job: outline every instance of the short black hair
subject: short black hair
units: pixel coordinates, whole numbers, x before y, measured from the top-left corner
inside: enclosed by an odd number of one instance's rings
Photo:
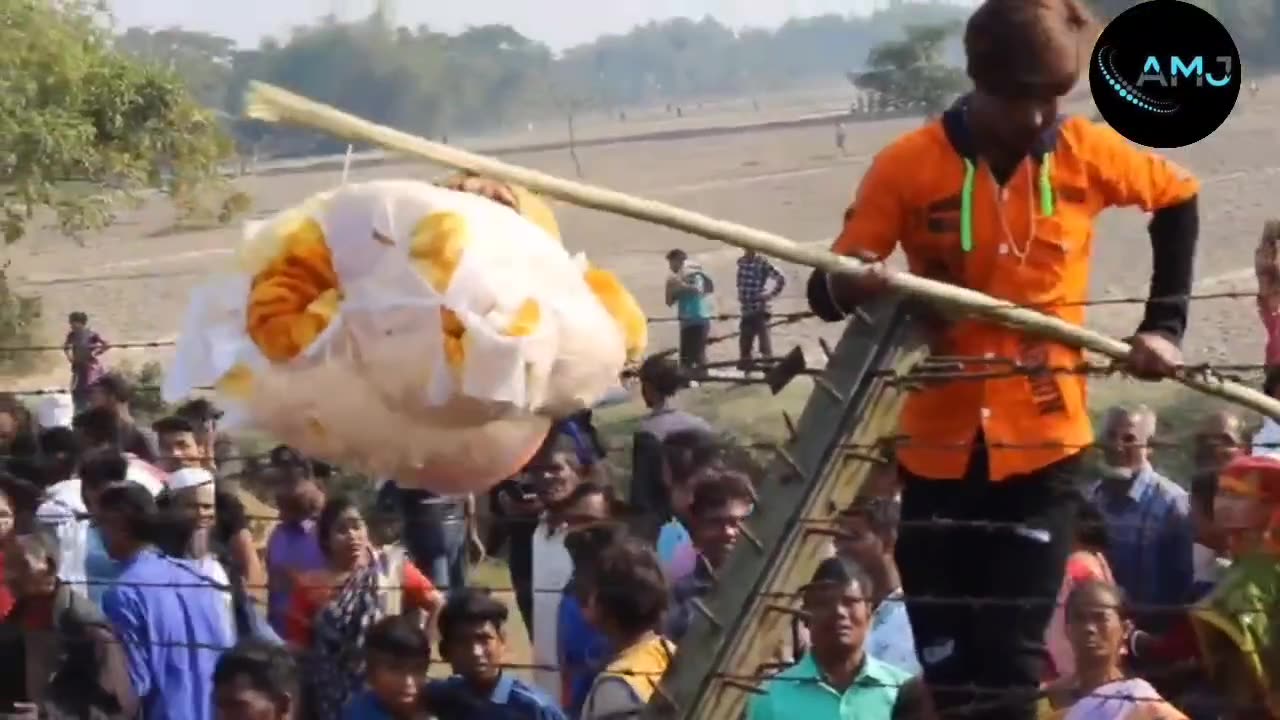
[[[629,538],[611,545],[595,560],[590,593],[595,606],[620,630],[628,634],[637,634],[658,628],[667,612],[670,593],[669,585],[655,552],[641,541]]]
[[[664,257],[669,261],[678,259],[681,260],[687,259],[688,253],[682,249],[676,248],[669,250]]]
[[[195,428],[192,422],[184,417],[176,415],[172,415],[159,419],[152,424],[152,431],[158,435],[163,435],[189,433],[195,435]]]
[[[92,446],[105,445],[116,447],[120,446],[121,430],[121,424],[117,415],[108,408],[96,407],[82,411],[73,417],[73,429],[83,437],[87,444]]]
[[[38,443],[41,454],[46,457],[61,456],[67,456],[73,458],[78,455],[80,448],[79,442],[73,430],[67,427],[59,426],[42,429],[38,437]]]
[[[131,537],[135,540],[146,542],[155,542],[160,534],[161,522],[159,510],[155,499],[147,489],[137,483],[127,482],[108,487],[101,495],[98,502],[100,511],[116,512],[120,514]]]
[[[68,314],[68,323],[82,323],[87,324],[89,320],[89,316],[83,311],[74,311]]]
[[[220,656],[216,664],[213,676],[214,687],[228,684],[239,678],[246,678],[254,690],[270,697],[276,704],[278,709],[283,710],[292,702],[296,705],[300,697],[298,665],[292,654],[284,647],[258,639],[248,639],[240,642]]]
[[[98,489],[117,483],[126,482],[128,470],[128,460],[119,452],[113,449],[102,449],[89,452],[82,460],[80,464],[79,473],[83,486],[90,489]]]
[[[370,627],[365,638],[364,649],[367,654],[377,654],[399,660],[421,660],[429,664],[431,653],[431,644],[426,632],[414,616],[402,614],[385,617],[379,620]]]
[[[722,509],[734,502],[755,503],[757,498],[753,484],[749,476],[742,472],[731,468],[713,465],[698,472],[693,481],[693,489],[690,513],[695,517],[710,512]]]
[[[1189,499],[1192,505],[1200,511],[1205,517],[1212,517],[1215,498],[1217,493],[1219,482],[1219,471],[1215,470],[1197,472],[1193,475],[1189,489]]]
[[[595,564],[605,550],[626,537],[626,529],[621,523],[610,522],[575,528],[566,534],[564,543],[573,564],[575,576],[590,575],[594,570]]]
[[[896,535],[900,521],[901,513],[901,502],[895,498],[887,498],[863,496],[856,499],[840,514],[847,517],[855,517],[863,519],[877,536],[881,538],[886,538]]]
[[[642,384],[650,387],[659,395],[664,398],[671,398],[688,385],[688,379],[681,370],[677,362],[668,355],[658,354],[649,357],[642,363],[637,373],[638,378]]]
[[[503,629],[509,617],[509,609],[505,604],[491,595],[488,590],[479,588],[461,588],[451,593],[439,614],[437,622],[442,650],[457,631],[465,627],[484,624],[492,624],[498,631]]]
[[[328,556],[331,550],[329,537],[335,524],[340,516],[351,510],[360,511],[359,505],[352,499],[346,496],[339,495],[327,499],[316,522],[317,541],[323,553]]]
[[[103,375],[93,382],[91,387],[98,388],[120,403],[127,403],[131,401],[133,392],[132,386],[126,378],[116,372],[110,372]]]
[[[185,419],[192,423],[197,424],[219,419],[223,414],[208,398],[194,398],[178,407],[174,415]]]
[[[862,568],[839,557],[829,557],[820,562],[809,582],[805,585],[804,589],[820,586],[845,586],[851,584],[856,584],[860,592],[868,597],[873,590],[873,585],[868,575]]]
[[[714,435],[702,430],[683,430],[666,436],[662,441],[663,455],[669,471],[669,481],[674,486],[682,486],[689,482],[698,471],[724,456],[726,452],[726,444]]]

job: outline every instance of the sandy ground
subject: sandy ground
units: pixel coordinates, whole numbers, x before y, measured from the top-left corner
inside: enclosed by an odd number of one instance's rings
[[[586,180],[787,235],[797,241],[826,242],[837,232],[845,205],[875,150],[920,120],[892,120],[850,125],[847,155],[836,152],[830,127],[781,130],[689,140],[622,144],[579,150]],[[227,261],[239,231],[232,227],[196,232],[174,232],[172,211],[155,201],[122,214],[118,225],[78,242],[40,231],[8,250],[16,285],[44,297],[49,338],[59,338],[66,313],[76,308],[91,312],[94,326],[116,343],[172,339],[191,287],[217,263]],[[1201,248],[1198,265],[1199,292],[1222,292],[1252,288],[1252,250],[1264,218],[1280,213],[1269,207],[1280,194],[1280,127],[1273,121],[1280,104],[1280,79],[1265,83],[1258,98],[1243,98],[1233,117],[1210,140],[1170,154],[1204,180]],[[562,206],[559,211],[567,243],[618,272],[656,319],[670,314],[661,302],[666,250],[681,246],[697,256],[719,281],[721,312],[734,312],[733,263],[738,251],[705,240],[591,211]],[[1151,254],[1141,213],[1112,211],[1099,222],[1091,293],[1096,298],[1141,295],[1148,283]],[[1257,362],[1262,344],[1251,300],[1198,300],[1186,349],[1190,357],[1215,361]],[[334,172],[248,177],[238,182],[254,199],[257,217],[279,210],[338,181]],[[1105,306],[1091,311],[1090,325],[1119,335],[1132,329],[1141,307]],[[811,349],[819,336],[833,337],[838,331],[809,321],[776,333],[775,344],[781,352],[798,343]],[[563,150],[510,156],[510,161],[568,177],[574,172],[569,155]],[[353,171],[352,180],[380,177],[436,177],[438,169],[406,164]],[[803,268],[784,267],[790,281],[776,311],[803,310]],[[45,374],[6,382],[14,388],[62,380],[61,357],[50,353]],[[674,340],[674,324],[660,320],[654,323],[653,348],[668,347]],[[165,359],[164,348],[135,353],[115,352],[115,359]]]

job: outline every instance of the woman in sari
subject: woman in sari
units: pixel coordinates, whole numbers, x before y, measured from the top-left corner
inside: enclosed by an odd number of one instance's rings
[[[1250,456],[1235,459],[1221,473],[1213,508],[1214,529],[1224,537],[1231,564],[1213,589],[1187,613],[1185,621],[1160,638],[1141,637],[1136,644],[1141,659],[1161,663],[1188,663],[1202,668],[1225,706],[1222,717],[1229,720],[1280,720],[1280,678],[1276,677],[1280,666],[1280,457]]]
[[[300,576],[286,621],[286,641],[304,657],[305,679],[304,697],[309,719],[336,720],[347,700],[364,685],[363,641],[366,630],[380,618],[417,609],[432,618],[443,603],[443,596],[398,547],[373,548],[369,541],[367,527],[355,503],[339,496],[327,502],[317,522],[317,537],[329,567]]]
[[[1075,674],[1062,682],[1052,693],[1051,700],[1056,708],[1065,708],[1051,713],[1052,718],[1064,720],[1187,720],[1186,716],[1167,703],[1147,681],[1130,675],[1126,667],[1128,641],[1132,633],[1132,624],[1125,615],[1123,592],[1114,584],[1099,580],[1088,580],[1075,586],[1066,601],[1066,629],[1075,659]]]

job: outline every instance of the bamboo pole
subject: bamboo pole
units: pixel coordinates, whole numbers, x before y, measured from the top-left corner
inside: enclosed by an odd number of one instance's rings
[[[572,204],[653,223],[828,272],[861,275],[869,270],[865,263],[824,250],[803,246],[779,235],[604,188],[557,177],[445,145],[382,126],[268,84],[253,81],[248,89],[245,116],[272,123],[285,123],[320,130],[348,140],[369,143],[439,164],[519,185]],[[886,282],[890,289],[937,304],[952,312],[980,316],[1022,330],[1123,361],[1129,354],[1128,344],[1029,308],[1021,307],[976,291],[901,272],[890,272]],[[1248,387],[1204,373],[1184,372],[1173,378],[1186,386],[1280,420],[1280,402]]]

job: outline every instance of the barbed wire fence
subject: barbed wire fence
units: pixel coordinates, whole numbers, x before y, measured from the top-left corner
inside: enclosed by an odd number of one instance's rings
[[[934,356],[906,370],[880,369],[872,375],[904,393],[943,383],[1066,374],[1100,378],[1123,374],[1124,368],[1114,363],[1087,362],[1071,366],[1028,365],[1018,358]],[[968,449],[969,443],[932,443],[899,435],[888,435],[871,442],[840,442],[839,452],[863,456],[869,462],[883,462],[886,451],[908,446]],[[1268,368],[1262,363],[1188,363],[1178,372],[1203,378],[1249,383]],[[1058,603],[1057,598],[943,598],[912,596],[888,601],[927,604],[959,604],[972,608],[991,606],[1025,607]],[[762,682],[778,680],[776,668],[757,668],[750,672],[716,672],[713,677],[750,694],[760,694]],[[759,384],[767,381],[748,377],[716,376],[715,370],[726,367],[766,372],[776,367],[776,361],[759,361],[745,368],[738,362],[712,363],[700,381]],[[921,525],[945,530],[967,528],[991,532],[1012,531],[1020,524],[949,520],[907,521],[902,526]],[[798,524],[810,532],[834,540],[845,536],[833,515],[798,517]],[[1146,297],[1126,297],[1039,306],[1041,310],[1058,307],[1123,305],[1148,302]],[[1232,292],[1196,294],[1158,299],[1186,301],[1255,298],[1255,293]],[[967,686],[955,689],[1003,701],[1024,691]],[[173,340],[114,342],[115,349],[153,349],[174,347]],[[769,324],[774,328],[812,318],[809,312],[775,313]],[[1139,612],[1185,613],[1191,605],[1137,605],[1128,609]],[[765,591],[758,594],[760,599],[794,604],[801,591]],[[742,443],[746,448],[779,453],[789,439]],[[51,345],[0,347],[0,352],[61,352],[63,346]],[[504,667],[514,670],[575,670],[579,668],[508,662]],[[790,376],[807,375],[813,380],[815,392],[826,392],[821,372],[802,367]],[[31,388],[6,391],[16,396],[35,396],[66,392],[56,388]],[[1228,612],[1240,616],[1271,613],[1274,607],[1228,607]],[[1061,444],[996,444],[992,447],[1031,450],[1065,446]],[[1140,702],[1152,700],[1146,696],[1104,695],[1100,697]],[[248,461],[263,459],[266,454],[241,454],[222,459]],[[731,332],[710,337],[709,344],[735,339],[740,333]],[[528,520],[495,516],[489,520],[496,523],[528,523]],[[144,583],[93,582],[85,584],[149,587]],[[491,593],[516,594],[516,587],[487,587]],[[561,594],[565,588],[534,588],[534,594]],[[656,317],[649,320],[655,324],[679,322],[679,317]],[[276,522],[277,517],[250,515],[248,521]],[[719,322],[740,319],[741,315],[721,314],[712,319]],[[610,443],[610,451],[627,451],[629,443]],[[795,440],[795,424],[784,414],[786,428]],[[1186,451],[1185,444],[1170,444],[1167,449]],[[788,611],[803,620],[803,611],[791,607]],[[1236,709],[1246,712],[1258,709],[1250,704]],[[670,348],[654,354],[673,354],[678,348]],[[1089,444],[1066,448],[1084,450],[1093,446]],[[266,586],[245,588],[257,592],[266,590]],[[830,357],[830,348],[821,342],[822,350]],[[204,647],[195,643],[178,643],[183,646]],[[221,651],[228,648],[210,646],[205,649]],[[1047,692],[1043,689],[1033,692],[1038,698]],[[74,522],[88,521],[86,517],[73,517]],[[384,589],[395,592],[404,589],[393,586]],[[171,589],[182,585],[163,584]]]

